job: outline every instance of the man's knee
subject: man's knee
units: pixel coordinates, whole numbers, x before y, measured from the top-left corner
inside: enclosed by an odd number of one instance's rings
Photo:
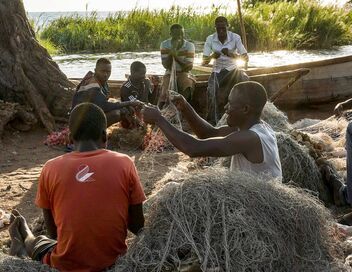
[[[189,87],[179,92],[182,96],[184,96],[187,101],[190,102],[192,100],[193,90],[191,87]]]
[[[114,111],[106,112],[105,113],[107,121],[107,125],[108,127],[115,123],[120,122],[122,118],[122,114],[121,110],[112,110]]]

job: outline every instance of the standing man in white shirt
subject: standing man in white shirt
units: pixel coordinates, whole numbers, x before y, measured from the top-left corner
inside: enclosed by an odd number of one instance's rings
[[[248,76],[241,71],[237,70],[236,60],[241,59],[248,63],[248,55],[239,35],[228,30],[229,25],[227,19],[222,16],[218,16],[215,20],[216,33],[213,34],[207,37],[204,47],[202,65],[208,65],[212,59],[215,59],[211,76],[209,77],[208,86],[208,94],[209,98],[208,105],[208,119],[217,122],[223,113],[226,102],[230,91],[235,83],[249,80]]]

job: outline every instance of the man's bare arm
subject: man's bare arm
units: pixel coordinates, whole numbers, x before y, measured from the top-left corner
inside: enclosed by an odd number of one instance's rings
[[[188,72],[192,70],[193,68],[193,62],[186,62],[182,61],[179,57],[175,56],[174,58],[177,63],[181,66],[183,72]]]
[[[171,143],[182,152],[192,157],[210,156],[215,157],[231,156],[232,155],[241,153],[245,155],[248,153],[262,154],[260,141],[257,135],[251,131],[235,132],[225,137],[220,137],[205,139],[197,139],[190,135],[176,128],[160,115],[157,119],[156,124],[160,128]],[[258,162],[263,161],[259,159]]]
[[[143,208],[143,204],[141,203],[142,204],[130,205],[129,207],[128,214],[129,212],[128,228],[130,231],[136,235],[137,235],[140,230],[144,227],[144,219]]]
[[[52,213],[50,209],[42,209],[43,213],[44,221],[47,232],[48,237],[52,239],[57,239],[57,227],[56,227]]]
[[[172,68],[171,67],[173,59],[171,55],[167,55],[169,56],[162,58],[162,64],[164,68],[168,70]]]
[[[221,137],[226,136],[233,132],[237,130],[236,128],[232,128],[228,126],[224,126],[217,128],[208,123],[208,122],[198,115],[191,105],[187,102],[183,96],[174,96],[173,101],[177,107],[182,113],[183,116],[186,120],[190,126],[192,130],[197,136],[199,138],[203,139],[213,137]]]

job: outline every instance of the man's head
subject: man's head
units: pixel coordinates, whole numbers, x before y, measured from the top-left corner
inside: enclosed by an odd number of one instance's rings
[[[108,59],[104,58],[99,58],[96,64],[95,71],[95,76],[98,81],[102,84],[105,84],[108,80],[111,74],[111,63]]]
[[[137,82],[141,82],[145,79],[146,75],[146,67],[143,63],[139,61],[136,61],[131,64],[130,69],[131,76],[130,77],[132,81]]]
[[[215,26],[217,34],[219,39],[226,39],[227,35],[228,26],[229,26],[227,18],[223,16],[220,16],[215,19]]]
[[[107,123],[105,115],[101,108],[92,103],[82,103],[75,106],[70,115],[69,122],[70,137],[74,142],[87,141],[92,141],[98,144],[102,144],[106,142],[106,131]]]
[[[229,126],[234,127],[239,127],[243,124],[251,120],[260,119],[261,114],[263,108],[267,101],[267,94],[264,86],[257,82],[251,81],[247,81],[236,84],[232,89],[229,95],[228,99],[228,103],[225,107],[226,112],[228,115],[227,122]]]
[[[184,28],[179,24],[173,24],[170,28],[170,35],[172,40],[181,42],[182,40],[183,42],[184,34]]]

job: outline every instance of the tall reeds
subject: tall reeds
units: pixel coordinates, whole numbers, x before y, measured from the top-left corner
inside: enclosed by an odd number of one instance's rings
[[[169,37],[169,27],[174,23],[179,23],[184,26],[187,40],[204,42],[207,36],[214,32],[214,20],[219,15],[227,16],[231,24],[231,30],[240,33],[238,18],[237,14],[223,12],[224,7],[213,7],[209,13],[203,13],[195,8],[182,8],[175,6],[168,10],[135,9],[129,12],[118,12],[111,14],[103,20],[98,19],[97,13],[93,12],[84,18],[77,15],[62,17],[52,22],[41,31],[40,37],[51,42],[67,52],[77,52],[81,51],[100,52],[149,50],[158,49],[161,41]],[[280,1],[272,4],[262,3],[247,7],[244,11],[244,17],[247,34],[247,38],[250,50],[298,49],[329,48],[333,46],[347,44],[352,41],[352,13],[336,7],[323,7],[313,1],[305,0],[300,0],[296,2]]]

